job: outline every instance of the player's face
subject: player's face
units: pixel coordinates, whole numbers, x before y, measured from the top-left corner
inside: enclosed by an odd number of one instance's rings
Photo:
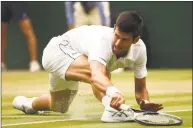
[[[113,40],[113,49],[112,47],[114,54],[118,57],[122,57],[126,56],[130,47],[134,40],[133,39],[133,35],[131,33],[127,33],[121,32],[119,31],[118,27],[115,27],[114,31]]]

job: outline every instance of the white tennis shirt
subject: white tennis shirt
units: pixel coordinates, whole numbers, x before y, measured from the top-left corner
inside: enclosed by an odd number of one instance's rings
[[[89,26],[85,25],[71,30],[58,37],[59,39],[64,40],[68,40],[70,46],[73,50],[77,51],[82,54],[88,56],[88,62],[92,61],[93,60],[99,61],[100,63],[104,64],[109,71],[112,71],[116,69],[121,68],[127,67],[132,64],[134,65],[134,73],[136,78],[142,78],[146,76],[147,75],[147,71],[146,66],[147,60],[146,47],[144,43],[141,39],[136,43],[131,45],[130,49],[127,56],[125,58],[121,58],[117,59],[115,55],[112,51],[112,47],[113,43],[112,44],[113,34],[113,28],[102,26],[93,25]]]

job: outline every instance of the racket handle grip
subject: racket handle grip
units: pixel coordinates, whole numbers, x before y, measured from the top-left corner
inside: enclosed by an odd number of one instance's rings
[[[119,108],[120,109],[126,111],[131,108],[130,106],[125,104],[121,104]]]

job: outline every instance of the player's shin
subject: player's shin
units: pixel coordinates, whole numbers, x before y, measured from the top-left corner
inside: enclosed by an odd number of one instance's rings
[[[45,94],[35,99],[32,103],[32,108],[39,111],[50,110],[51,110],[50,103],[51,105],[51,98],[50,94]]]

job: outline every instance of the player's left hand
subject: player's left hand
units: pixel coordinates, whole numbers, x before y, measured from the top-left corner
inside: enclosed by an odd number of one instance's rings
[[[140,109],[143,110],[156,112],[162,109],[163,109],[163,108],[162,104],[160,104],[148,102],[146,100],[142,100],[140,103]]]

